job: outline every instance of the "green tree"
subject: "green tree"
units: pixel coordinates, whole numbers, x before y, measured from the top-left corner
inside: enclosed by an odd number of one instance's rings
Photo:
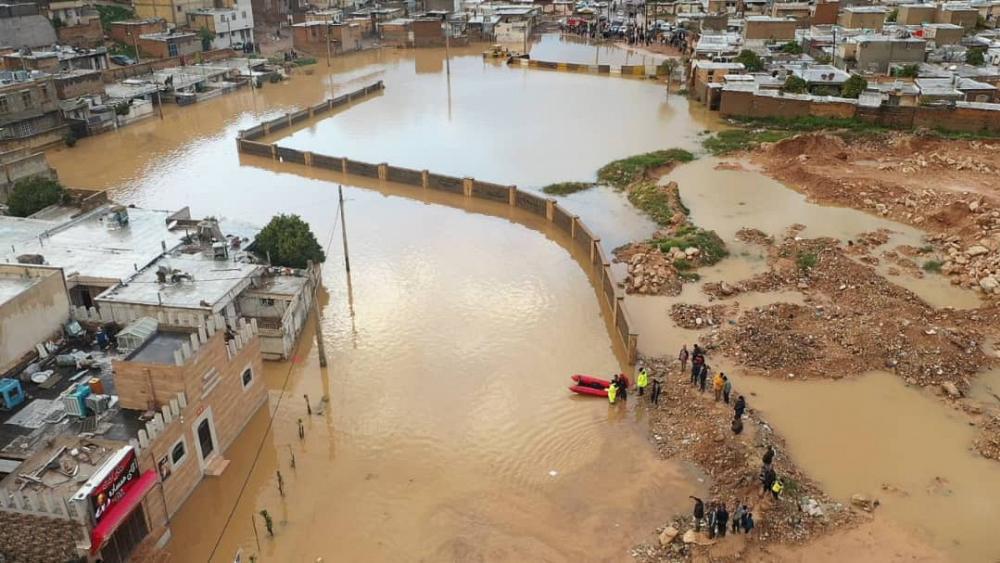
[[[846,81],[845,81],[841,88],[841,95],[846,98],[858,98],[862,92],[866,89],[868,84],[866,79],[858,75],[853,75]]]
[[[976,66],[982,66],[985,62],[984,53],[982,49],[968,49],[965,56],[965,63]]]
[[[784,44],[780,47],[780,51],[783,53],[796,55],[805,52],[801,44],[791,41]]]
[[[916,78],[919,74],[919,65],[915,64],[909,64],[894,69],[893,75],[897,77],[910,78]]]
[[[95,7],[99,15],[102,28],[106,32],[110,32],[110,26],[112,22],[135,19],[135,14],[131,9],[116,5],[115,6],[107,5],[97,5]]]
[[[747,49],[743,49],[734,60],[734,62],[741,63],[745,66],[746,70],[750,72],[758,72],[764,69],[764,65],[763,61],[759,55],[753,51]]]
[[[216,38],[216,34],[203,25],[198,32],[199,37],[201,41],[203,51],[207,51],[211,49],[212,41]]]
[[[39,176],[17,180],[8,198],[7,204],[9,208],[9,214],[18,217],[27,217],[48,206],[61,202],[66,195],[66,190],[60,183],[54,180]]]
[[[258,255],[270,259],[271,265],[298,268],[305,268],[309,262],[320,263],[326,261],[324,252],[311,230],[308,224],[297,215],[280,214],[274,217],[257,236],[255,242],[255,250]]]
[[[887,15],[885,21],[891,23],[897,22],[899,12],[898,8],[893,8]]]
[[[800,94],[806,92],[808,88],[808,83],[803,79],[794,75],[789,75],[786,80],[782,88],[783,91],[791,93],[796,93]]]

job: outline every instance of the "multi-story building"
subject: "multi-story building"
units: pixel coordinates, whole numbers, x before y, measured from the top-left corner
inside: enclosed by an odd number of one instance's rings
[[[37,70],[54,73],[64,70],[103,70],[109,68],[110,64],[106,47],[98,47],[94,49],[84,49],[60,45],[49,48],[24,52],[19,51],[3,54],[3,66],[9,70]]]
[[[897,23],[903,25],[919,25],[925,23],[932,23],[936,21],[937,15],[937,6],[933,4],[905,4],[898,7],[897,18]]]
[[[317,20],[312,20],[292,25],[293,48],[317,56],[323,55],[329,51],[333,55],[357,50],[361,48],[362,28],[358,23],[334,23]],[[390,42],[386,44],[397,45],[391,41],[393,34],[389,33]],[[389,30],[395,29],[390,25]]]
[[[187,13],[202,9],[207,9],[215,7],[213,0],[135,0],[133,4],[138,19],[162,19],[174,26],[184,26],[188,24]]]
[[[48,3],[48,14],[55,27],[59,41],[76,47],[89,48],[100,46],[103,39],[103,33],[98,12],[88,0],[59,0]]]
[[[139,50],[142,55],[160,59],[172,57],[178,57],[193,54],[203,50],[201,38],[194,32],[169,31],[140,35],[137,42]]]
[[[188,27],[197,31],[204,29],[210,32],[213,36],[211,43],[211,49],[235,48],[240,49],[245,43],[253,43],[254,17],[250,0],[238,0],[229,8],[203,8],[188,12]]]
[[[126,20],[113,22],[110,24],[109,37],[113,40],[123,44],[132,45],[136,42],[141,35],[151,34],[165,32],[167,28],[165,19],[155,18],[140,20]]]
[[[34,149],[47,147],[62,141],[67,127],[63,122],[51,77],[39,72],[9,71],[10,83],[0,85],[0,152],[17,149]]]
[[[778,18],[766,16],[749,16],[745,18],[744,35],[744,40],[789,41],[794,40],[797,23],[793,18]]]
[[[975,30],[979,16],[979,11],[967,4],[955,3],[945,3],[938,6],[935,23],[949,23],[961,26],[968,31]]]
[[[838,20],[838,24],[842,27],[847,28],[868,29],[881,30],[883,26],[889,10],[883,6],[851,6],[843,9],[840,13]]]
[[[910,64],[925,62],[927,41],[922,39],[912,38],[899,38],[880,35],[864,35],[853,37],[849,40],[837,44],[835,52],[835,65],[839,68],[856,69],[863,72],[886,73],[891,63]]]

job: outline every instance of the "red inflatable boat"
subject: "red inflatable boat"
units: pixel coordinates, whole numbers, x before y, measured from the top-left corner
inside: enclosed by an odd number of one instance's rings
[[[569,387],[570,390],[579,394],[607,397],[607,389],[611,383],[610,381],[585,375],[576,374],[570,377],[576,384]]]

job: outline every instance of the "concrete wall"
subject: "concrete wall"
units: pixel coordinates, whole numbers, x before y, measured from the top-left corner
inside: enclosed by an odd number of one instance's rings
[[[57,177],[55,170],[50,167],[43,152],[35,153],[25,150],[17,150],[0,154],[0,202],[5,202],[14,184],[21,179],[36,176],[42,176],[53,179]]]
[[[932,4],[924,4],[922,5],[903,5],[898,8],[897,23],[903,25],[919,25],[923,23],[930,23],[936,21],[936,6]]]
[[[776,21],[769,20],[765,21],[749,19],[745,22],[744,38],[748,40],[766,40],[787,41],[794,40],[795,36],[796,24],[796,20]]]
[[[0,264],[0,284],[6,279],[32,281],[33,283],[16,296],[0,304],[0,372],[10,369],[20,358],[34,349],[35,345],[49,338],[60,331],[63,323],[69,319],[69,302],[62,269],[35,266]]]
[[[123,67],[113,68],[102,71],[102,77],[105,83],[110,83],[138,76],[147,75],[157,70],[190,64],[194,62],[194,56],[177,56]],[[229,48],[219,50],[200,52],[201,60],[208,62],[236,57],[237,53]]]
[[[721,99],[720,114],[730,117],[772,118],[786,118],[812,116],[846,119],[852,118],[887,127],[906,129],[913,128],[924,128],[954,131],[1000,133],[1000,111],[975,107],[961,103],[953,107],[921,106],[883,106],[875,108],[861,107],[849,102],[839,101],[818,101],[788,96],[763,96],[748,92],[723,90]]]
[[[63,43],[82,48],[94,48],[102,45],[103,41],[103,31],[101,27],[99,19],[93,19],[89,23],[80,25],[68,26],[64,26],[57,29],[58,40]]]
[[[69,76],[61,76],[57,75],[53,80],[57,97],[61,100],[72,99],[87,95],[100,95],[104,93],[104,84],[101,71],[94,71],[89,73]]]
[[[0,17],[0,44],[17,48],[26,47],[37,48],[50,46],[57,42],[57,37],[54,29],[48,19],[40,15],[27,15],[29,16]]]

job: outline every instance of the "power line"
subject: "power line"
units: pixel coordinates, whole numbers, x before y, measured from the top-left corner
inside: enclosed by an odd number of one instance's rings
[[[231,523],[240,502],[258,462],[268,436],[271,432],[275,416],[286,393],[289,379],[295,364],[291,360],[282,385],[281,391],[275,405],[274,409],[270,412],[267,427],[263,434],[246,477],[243,482],[225,523],[221,530],[210,554],[208,560],[211,561],[218,549],[226,530]],[[338,212],[326,249],[327,254],[332,243],[340,215]],[[300,338],[293,351],[293,357],[296,355],[301,345],[302,339]],[[338,202],[338,211],[341,204]]]

